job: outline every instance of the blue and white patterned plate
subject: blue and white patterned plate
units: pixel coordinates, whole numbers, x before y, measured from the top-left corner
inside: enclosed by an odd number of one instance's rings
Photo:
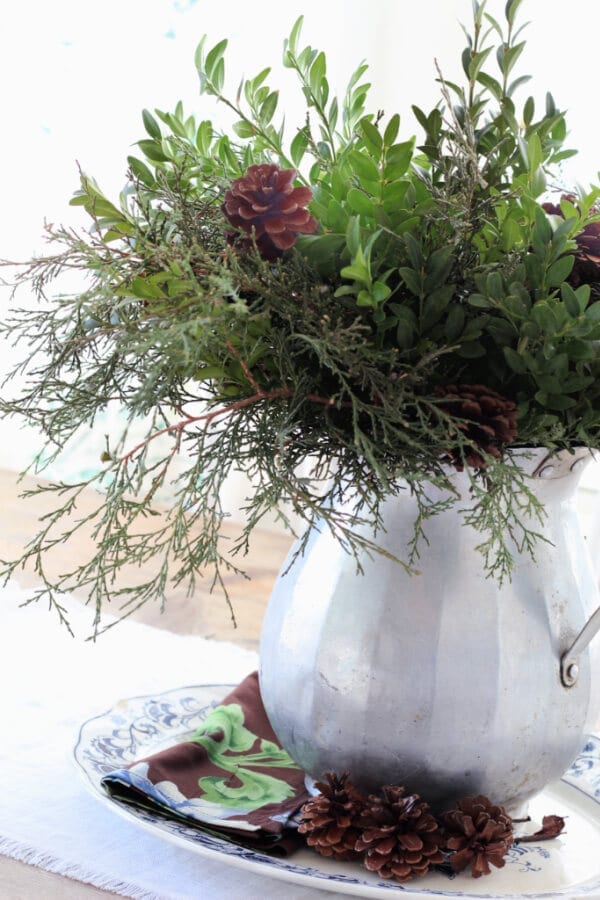
[[[579,900],[600,898],[600,737],[590,736],[577,759],[561,780],[551,785],[529,805],[534,821],[541,821],[542,815],[557,814],[567,818],[566,833],[546,843],[520,845],[511,850],[505,867],[482,879],[476,880],[465,874],[451,877],[441,873],[429,873],[426,877],[403,885],[379,880],[358,864],[330,862],[309,850],[301,850],[288,859],[280,859],[238,846],[177,822],[167,820],[152,812],[140,810],[108,798],[100,784],[103,774],[182,740],[231,689],[233,685],[204,685],[180,688],[156,695],[130,698],[121,701],[104,714],[87,721],[82,727],[74,753],[76,763],[87,786],[94,795],[130,821],[180,846],[268,876],[308,886],[362,897],[389,898],[396,893],[401,900],[425,900],[429,898],[475,898],[479,900],[540,900],[559,897]]]

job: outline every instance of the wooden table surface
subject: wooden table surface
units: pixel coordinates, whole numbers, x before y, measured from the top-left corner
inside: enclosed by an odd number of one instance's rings
[[[239,564],[250,576],[249,580],[237,575],[228,575],[227,582],[237,621],[234,628],[228,607],[221,596],[209,593],[209,578],[201,582],[193,597],[186,597],[184,587],[172,590],[163,614],[156,606],[145,606],[131,617],[137,621],[182,634],[191,634],[232,642],[257,651],[263,613],[273,582],[291,544],[291,537],[268,529],[256,532],[249,555]],[[39,480],[30,478],[18,484],[16,473],[0,469],[0,559],[16,559],[20,554],[23,546],[38,531],[38,517],[55,506],[51,495],[41,495],[24,501],[18,495]],[[14,860],[0,855],[0,900],[75,900],[113,896],[113,894]],[[92,544],[89,534],[82,533],[65,545],[59,545],[48,560],[48,572],[64,572],[66,562],[71,570],[76,560],[85,561],[89,556]],[[39,580],[31,566],[18,573],[17,580],[24,587],[39,585]],[[82,515],[93,510],[98,501],[97,494],[90,492],[77,506]],[[123,579],[135,581],[141,577],[140,568],[124,566]],[[228,524],[223,531],[234,533],[234,526]],[[74,590],[73,595],[85,602],[85,597]]]

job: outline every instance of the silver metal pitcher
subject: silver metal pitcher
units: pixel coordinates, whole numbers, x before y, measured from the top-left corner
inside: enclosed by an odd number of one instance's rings
[[[260,648],[260,682],[265,708],[282,745],[309,774],[319,779],[325,771],[350,771],[353,781],[366,790],[397,782],[422,794],[433,806],[444,807],[463,797],[482,793],[514,810],[564,772],[580,750],[591,720],[600,714],[600,641],[589,643],[600,626],[599,594],[577,517],[575,489],[590,452],[583,450],[550,458],[545,450],[533,450],[522,463],[547,514],[541,530],[550,543],[538,542],[534,562],[529,555],[518,556],[511,581],[501,585],[486,576],[477,547],[482,535],[464,524],[454,508],[427,521],[428,545],[422,545],[418,575],[407,575],[398,564],[378,555],[364,561],[364,574],[358,576],[354,561],[341,549],[327,528],[310,536],[306,551],[276,583],[264,619]],[[405,497],[389,499],[385,507],[386,532],[375,539],[397,556],[404,557],[417,509],[408,491]],[[456,475],[458,486],[464,488],[464,506],[469,504],[467,475]]]

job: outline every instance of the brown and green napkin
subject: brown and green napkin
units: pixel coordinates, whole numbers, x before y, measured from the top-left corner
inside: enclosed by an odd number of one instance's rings
[[[251,847],[286,853],[302,842],[296,835],[293,816],[308,797],[305,787],[304,773],[280,746],[267,718],[260,695],[258,675],[255,671],[246,678],[208,714],[196,731],[184,741],[108,774],[102,778],[102,785],[111,797],[158,813]]]

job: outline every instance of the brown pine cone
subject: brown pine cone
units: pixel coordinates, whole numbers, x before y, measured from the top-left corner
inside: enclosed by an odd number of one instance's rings
[[[357,822],[361,832],[355,850],[365,853],[364,862],[366,868],[377,873],[382,878],[394,878],[401,882],[409,881],[413,876],[424,876],[432,865],[442,863],[445,858],[440,848],[442,838],[438,823],[429,810],[429,805],[416,794],[404,796],[404,787],[388,785],[383,787],[380,796],[370,795],[363,814]]]
[[[281,255],[283,251],[292,247],[298,233],[313,233],[318,224],[305,207],[312,198],[312,191],[307,187],[294,187],[293,182],[296,172],[292,169],[280,169],[276,164],[259,164],[250,166],[242,177],[235,180],[225,195],[222,210],[232,225],[250,235],[254,233],[254,237],[259,254],[266,260],[272,260]],[[231,243],[246,249],[252,247],[252,241],[233,233],[227,236]]]
[[[443,399],[438,408],[454,419],[453,423],[463,434],[468,443],[449,451],[447,458],[458,471],[463,471],[464,463],[474,468],[485,469],[487,464],[483,454],[487,454],[497,459],[501,458],[503,448],[514,441],[517,434],[517,412],[515,403],[483,385],[453,384],[444,387],[440,386],[435,389],[435,396]]]
[[[505,857],[513,842],[513,822],[503,806],[493,805],[487,797],[480,795],[473,798],[468,798],[458,803],[456,809],[443,814],[442,823],[445,833],[445,848],[454,852],[451,856],[449,862],[455,872],[460,872],[470,866],[472,877],[491,874],[490,863],[499,869],[505,865]]]
[[[321,793],[307,801],[300,810],[301,823],[298,829],[300,833],[305,834],[307,843],[322,855],[340,860],[350,860],[359,858],[359,853],[354,850],[359,833],[355,826],[356,819],[363,808],[366,798],[348,779],[349,772],[345,771],[341,776],[331,773],[324,773],[328,783],[316,782],[316,786]]]

